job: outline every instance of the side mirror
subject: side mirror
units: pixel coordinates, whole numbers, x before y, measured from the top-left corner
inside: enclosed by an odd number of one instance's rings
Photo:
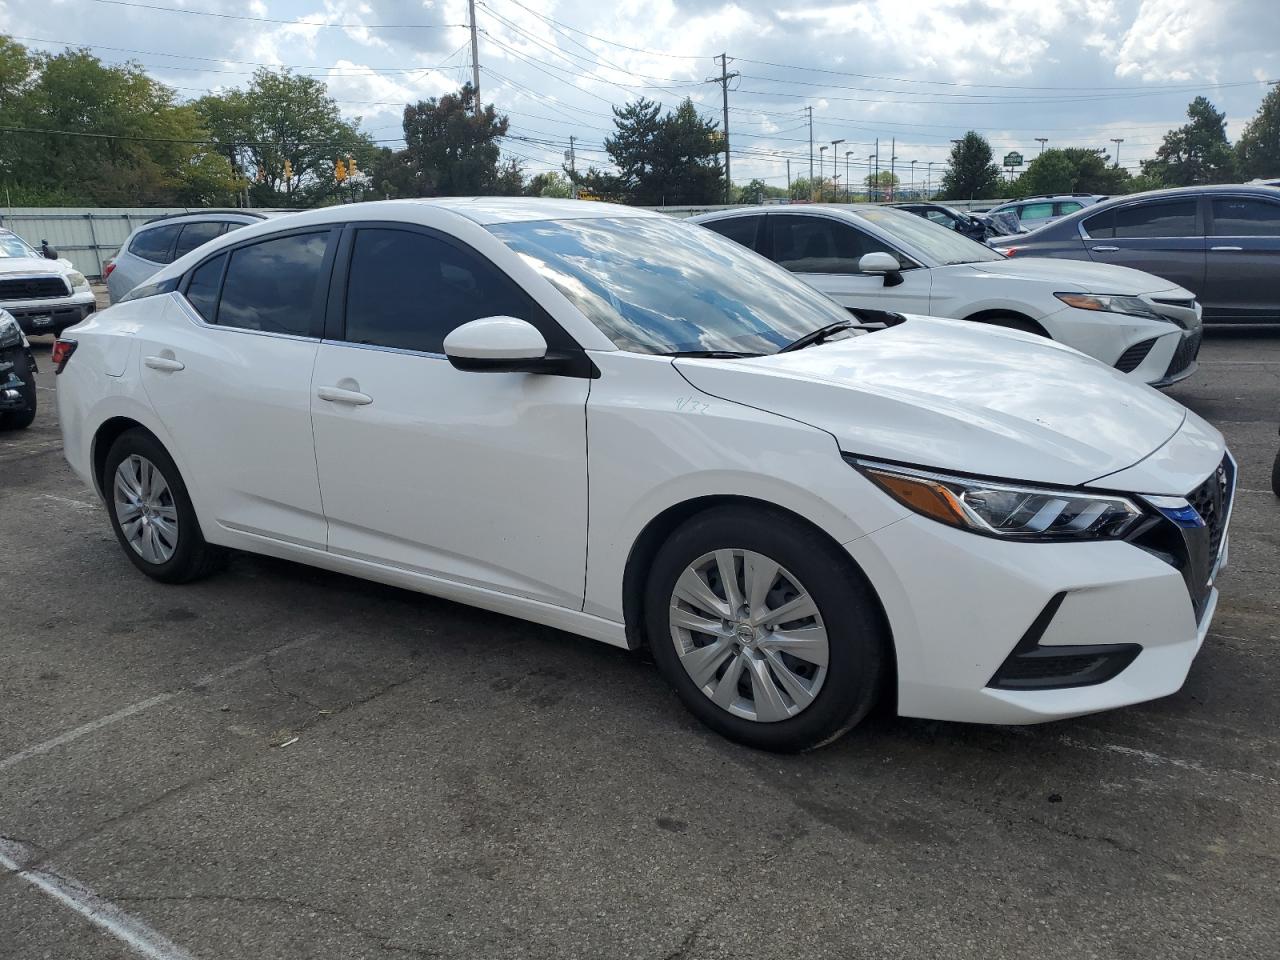
[[[473,372],[549,372],[547,363],[555,361],[548,357],[547,341],[536,328],[526,321],[514,317],[496,316],[471,321],[454,329],[444,339],[444,350],[452,365],[459,370]]]
[[[58,254],[55,248],[53,248],[49,245],[47,240],[41,239],[41,252],[44,258],[51,260],[58,260]]]
[[[884,275],[884,286],[895,286],[903,282],[901,274],[901,265],[895,255],[882,251],[877,251],[863,255],[858,262],[860,272],[864,274],[877,275]]]

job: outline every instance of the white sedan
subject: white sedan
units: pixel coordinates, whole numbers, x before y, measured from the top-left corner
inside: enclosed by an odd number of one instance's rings
[[[738,208],[697,216],[692,220],[753,249],[796,274],[845,307],[915,313],[982,322],[1046,336],[1084,352],[1134,379],[1161,387],[1192,375],[1201,340],[1201,308],[1192,292],[1156,276],[1115,265],[1046,258],[1009,259],[983,245],[910,212],[873,205]]]
[[[1016,724],[1071,716],[1168,695],[1180,687],[1212,619],[1235,477],[1219,432],[1176,403],[1079,353],[1031,336],[920,316],[875,333],[786,271],[703,228],[634,209],[568,200],[460,199],[342,205],[248,227],[191,252],[55,345],[60,419],[68,462],[101,495],[125,556],[149,577],[179,583],[214,571],[230,548],[294,560],[503,612],[627,648],[646,644],[685,704],[716,731],[757,747],[790,751],[825,744],[854,726],[882,696],[905,716]]]

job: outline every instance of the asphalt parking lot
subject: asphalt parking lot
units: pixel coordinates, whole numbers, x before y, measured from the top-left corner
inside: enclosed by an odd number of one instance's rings
[[[646,658],[504,617],[279,561],[238,556],[223,575],[186,587],[166,587],[145,579],[121,556],[102,508],[63,463],[47,342],[39,343],[41,412],[30,431],[0,436],[0,957],[23,958],[519,958],[1193,958],[1275,957],[1280,949],[1280,589],[1280,504],[1268,487],[1280,409],[1280,337],[1212,335],[1196,375],[1170,392],[1224,430],[1242,469],[1228,569],[1215,625],[1183,691],[1161,701],[1100,716],[1022,729],[877,718],[818,754],[783,758],[739,748],[700,728],[679,705]]]

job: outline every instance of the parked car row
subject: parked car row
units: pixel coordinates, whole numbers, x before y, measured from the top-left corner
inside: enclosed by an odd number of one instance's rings
[[[179,583],[215,572],[229,548],[267,554],[458,600],[633,649],[644,644],[687,708],[719,733],[764,749],[816,748],[848,731],[882,698],[908,717],[1027,724],[1163,697],[1181,685],[1213,618],[1235,486],[1235,465],[1216,429],[1136,377],[1017,326],[1065,317],[1062,330],[1146,327],[1147,339],[1185,341],[1199,319],[1191,293],[1123,268],[1007,259],[928,221],[894,209],[742,210],[698,225],[615,205],[525,197],[360,203],[300,213],[227,232],[178,258],[58,340],[52,354],[66,458],[102,499],[124,555],[150,578]],[[981,301],[989,322],[962,322],[919,315]],[[1034,301],[1040,312],[1014,324],[1010,312]]]

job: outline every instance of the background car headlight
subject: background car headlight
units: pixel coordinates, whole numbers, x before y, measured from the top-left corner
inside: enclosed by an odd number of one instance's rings
[[[21,330],[15,318],[6,311],[0,309],[0,348],[12,347],[22,343],[23,337]]]
[[[850,460],[854,466],[902,505],[947,525],[1005,539],[1037,541],[1087,540],[1123,537],[1144,515],[1141,508],[1125,497],[1019,485],[950,476],[871,462]]]
[[[1070,306],[1080,309],[1095,311],[1111,312],[1159,320],[1167,319],[1159,314],[1148,304],[1139,297],[1134,296],[1102,295],[1060,292],[1053,295]]]
[[[88,288],[89,283],[86,277],[78,271],[72,270],[66,274],[67,279],[71,284],[73,289]]]

